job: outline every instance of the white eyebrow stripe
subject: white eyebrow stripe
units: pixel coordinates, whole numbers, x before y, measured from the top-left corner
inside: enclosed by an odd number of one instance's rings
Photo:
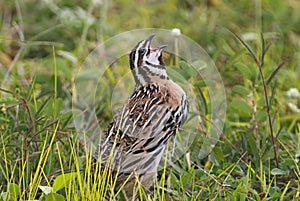
[[[135,57],[135,59],[134,64],[136,68],[138,66],[138,62],[139,56],[138,52],[140,49],[144,44],[144,42],[141,42],[138,46],[135,51],[135,56],[134,54]]]

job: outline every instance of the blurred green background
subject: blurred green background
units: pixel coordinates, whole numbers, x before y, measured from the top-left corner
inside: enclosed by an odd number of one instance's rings
[[[300,28],[299,17],[299,2],[295,0],[283,1],[276,0],[236,1],[211,0],[203,1],[191,0],[151,1],[108,1],[104,0],[84,1],[61,1],[47,0],[35,1],[31,0],[19,1],[11,1],[5,0],[0,2],[1,8],[1,30],[0,59],[2,66],[1,71],[3,75],[20,48],[20,30],[24,36],[25,44],[21,56],[32,65],[40,65],[39,59],[52,58],[52,44],[58,50],[62,50],[74,54],[80,63],[94,47],[103,41],[119,33],[133,29],[146,28],[159,28],[168,29],[179,28],[183,34],[197,42],[210,54],[223,76],[224,81],[236,79],[233,67],[228,64],[237,50],[235,40],[227,29],[244,36],[250,43],[254,43],[259,37],[254,35],[264,32],[266,40],[273,43],[270,55],[274,61],[271,65],[278,63],[287,58],[291,58],[288,68],[296,73],[294,78],[286,82],[286,88],[292,87],[299,76],[298,70],[299,62],[297,52],[299,45],[299,32]],[[25,64],[26,73],[30,72]],[[289,73],[285,78],[291,78]]]
[[[0,169],[0,191],[3,199],[3,193],[10,192],[12,200],[38,197],[44,192],[31,193],[32,182],[37,185],[51,185],[52,180],[62,168],[74,171],[74,159],[82,169],[85,160],[83,147],[72,124],[72,89],[77,71],[90,52],[102,42],[120,33],[134,29],[153,28],[171,29],[176,28],[203,47],[215,63],[224,82],[227,98],[227,117],[220,141],[207,158],[201,161],[193,161],[192,166],[187,158],[175,166],[177,170],[167,173],[170,179],[166,185],[172,189],[165,194],[167,200],[295,200],[299,199],[300,117],[300,53],[300,0],[239,0],[235,1],[223,0],[179,0],[161,1],[157,0],[127,1],[92,0],[88,1],[72,0],[0,0]],[[43,155],[41,151],[44,144],[49,144],[54,133],[56,146],[49,146],[51,151],[39,182],[31,180]],[[104,91],[98,102],[97,114],[106,126],[112,118],[109,100],[103,99],[108,95]],[[116,72],[107,72],[109,79],[108,87],[117,82]],[[253,55],[246,46],[250,46],[259,61],[264,79],[259,72],[258,63],[253,60]],[[16,183],[20,189],[19,194],[9,188],[10,183]],[[57,160],[58,152],[65,162],[62,166]],[[205,91],[205,86],[196,85],[195,90]],[[71,156],[73,149],[78,151],[80,157]],[[120,65],[127,66],[127,58],[123,58]],[[264,100],[267,95],[269,102],[269,108]],[[272,122],[273,133],[270,130],[269,121]],[[129,68],[122,68],[126,73]],[[65,151],[60,153],[59,148]],[[266,95],[264,87],[268,90]],[[267,84],[263,85],[263,79]]]

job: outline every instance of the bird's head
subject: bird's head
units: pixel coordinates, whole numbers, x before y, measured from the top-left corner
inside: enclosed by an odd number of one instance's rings
[[[145,39],[137,43],[137,44],[131,51],[129,57],[130,67],[135,78],[137,84],[143,84],[152,81],[152,77],[168,78],[167,77],[165,66],[162,55],[162,51],[165,46],[166,48],[166,45],[162,45],[158,47],[155,48],[151,47],[151,42],[153,38],[155,35],[154,34],[149,36]]]

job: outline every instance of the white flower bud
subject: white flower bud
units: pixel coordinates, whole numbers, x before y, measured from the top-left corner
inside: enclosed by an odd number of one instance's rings
[[[180,36],[181,34],[181,30],[177,28],[173,28],[175,29],[172,29],[172,34],[175,36]]]
[[[293,112],[300,113],[300,109],[294,104],[289,102],[288,105],[288,106]]]
[[[297,88],[291,88],[286,92],[288,93],[286,93],[289,98],[299,98],[300,97],[300,93]]]

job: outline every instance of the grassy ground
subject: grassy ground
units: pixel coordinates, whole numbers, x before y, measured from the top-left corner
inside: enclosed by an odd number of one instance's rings
[[[300,37],[300,2],[295,0],[284,1],[278,0],[235,1],[221,0],[199,1],[195,0],[147,1],[95,1],[33,1],[11,1],[5,0],[0,2],[0,140],[0,200],[98,200],[105,196],[112,200],[119,200],[119,193],[111,190],[105,177],[99,177],[93,184],[90,180],[91,173],[89,163],[91,156],[80,139],[81,134],[74,128],[73,119],[72,102],[74,79],[81,64],[89,53],[101,42],[119,33],[133,29],[150,27],[169,29],[176,27],[203,47],[215,63],[222,77],[225,87],[227,99],[226,121],[219,141],[207,157],[200,160],[194,155],[199,145],[191,146],[188,153],[174,164],[163,163],[167,168],[161,168],[151,200],[299,200],[300,196],[299,180],[300,176],[300,94],[295,89],[300,89],[300,61],[299,57]],[[101,125],[106,126],[112,118],[110,103],[104,90],[99,95],[97,113]],[[119,66],[114,66],[112,72],[108,72],[108,87],[113,85],[119,80],[118,74],[128,73],[127,62],[123,57]],[[207,87],[196,81],[193,86],[196,91],[205,91]],[[201,111],[204,118],[210,118],[210,111]],[[140,188],[140,197],[145,197],[145,192]],[[184,128],[179,134],[184,134]]]

